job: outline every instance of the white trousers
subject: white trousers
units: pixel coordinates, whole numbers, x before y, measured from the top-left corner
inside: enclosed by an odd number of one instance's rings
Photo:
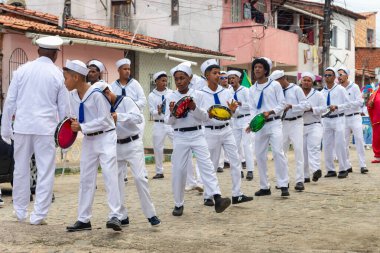
[[[287,151],[288,153],[290,143],[292,143],[294,149],[295,159],[295,176],[296,174],[295,181],[296,183],[300,182],[304,183],[304,165],[303,142],[303,117],[293,121],[289,121],[285,120],[282,122],[283,128],[282,126],[283,138],[283,147],[287,164],[288,164]]]
[[[238,149],[240,160],[241,161],[243,161],[243,157],[245,157],[247,171],[254,171],[254,152],[252,146],[252,138],[251,133],[246,133],[245,129],[241,128],[237,128],[239,129],[234,129],[232,130],[234,138],[235,138],[236,144],[239,148]]]
[[[80,165],[80,185],[78,203],[79,201],[78,212],[78,220],[85,223],[89,222],[92,216],[92,207],[96,185],[96,181],[99,164],[100,164],[104,181],[104,185],[106,190],[108,205],[110,209],[108,218],[116,217],[119,219],[123,218],[120,212],[121,204],[118,183],[118,172],[116,154],[116,131],[111,131],[95,136],[86,136],[83,138],[82,145]]]
[[[184,193],[186,181],[186,176],[188,168],[192,162],[190,153],[194,153],[196,157],[202,181],[204,183],[205,191],[210,193],[211,195],[220,194],[219,183],[212,163],[210,159],[210,155],[204,135],[203,130],[196,130],[198,131],[180,132],[174,132],[172,162],[172,191],[174,196],[175,206],[179,207],[184,204]]]
[[[43,219],[47,217],[48,211],[52,201],[52,197],[55,171],[55,158],[56,152],[54,140],[54,137],[50,135],[34,135],[18,134],[16,133],[14,138],[14,162],[15,160],[13,179],[13,206],[18,220],[26,220],[28,214],[27,210],[30,200],[30,162],[33,152],[35,155],[37,169],[37,183],[35,196],[34,209],[30,216],[30,224],[39,224]]]
[[[142,123],[141,123],[137,125],[140,130],[139,136],[143,139],[145,128],[146,122],[144,116],[143,119]],[[128,170],[128,168],[129,164],[127,164],[124,169],[124,174],[126,179],[127,178]],[[144,173],[146,177],[148,177],[148,173],[147,172],[146,167],[144,167]],[[143,112],[142,113],[143,115]]]
[[[124,173],[127,161],[130,165],[139,197],[141,206],[144,214],[146,218],[150,218],[157,215],[154,207],[149,190],[148,179],[146,179],[144,171],[146,170],[145,163],[145,159],[143,143],[140,137],[139,139],[123,144],[117,144],[117,152],[118,178],[118,182],[119,192],[121,203],[121,209],[122,219],[126,219],[128,216],[127,208],[125,206],[125,192]]]
[[[168,137],[172,142],[173,138],[173,128],[169,125],[159,122],[155,122],[153,126],[153,148],[155,159],[155,166],[156,174],[163,174],[163,160],[164,156],[163,153],[164,147],[165,137]]]
[[[311,174],[320,169],[321,151],[321,145],[323,133],[323,129],[321,123],[317,123],[306,126],[304,126],[303,131],[303,141],[304,163],[304,178],[310,178],[310,170]]]
[[[203,183],[200,174],[198,163],[196,161],[195,166],[194,166],[192,162],[190,163],[188,165],[187,171],[186,186],[191,187],[204,184]],[[193,155],[191,151],[189,154],[191,161],[192,161]],[[195,169],[195,174],[194,172]]]
[[[230,166],[230,170],[232,182],[232,195],[233,197],[242,195],[241,188],[241,172],[242,168],[238,153],[235,138],[233,137],[232,130],[229,126],[220,129],[212,130],[208,128],[205,128],[205,135],[212,163],[215,171],[218,166],[221,149],[223,147],[225,154],[229,158]],[[212,197],[210,196],[204,196],[207,197]],[[207,194],[209,193],[205,191]]]
[[[330,118],[326,118],[322,119],[323,129],[323,138],[322,142],[324,151],[325,163],[325,167],[327,172],[331,171],[335,171],[334,162],[334,150],[339,162],[339,171],[346,171],[349,167],[347,160],[346,148],[345,133],[345,120],[344,116],[342,117]]]
[[[355,141],[356,153],[357,151],[360,168],[361,167],[366,167],[365,157],[364,138],[363,134],[362,117],[360,115],[356,115],[349,117],[345,117],[346,123],[345,134],[346,144],[347,162],[349,165],[349,167],[352,167],[351,163],[349,160],[349,142],[351,134],[352,133],[354,137]]]
[[[260,181],[260,189],[269,189],[270,185],[268,179],[267,156],[269,144],[271,145],[275,166],[275,171],[277,183],[277,187],[288,187],[289,178],[288,175],[288,168],[283,150],[283,143],[282,124],[280,120],[274,120],[276,121],[269,122],[264,125],[264,127],[255,134],[255,146],[257,165],[259,173]]]

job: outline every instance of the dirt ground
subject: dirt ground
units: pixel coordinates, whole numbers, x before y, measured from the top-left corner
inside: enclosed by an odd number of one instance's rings
[[[134,182],[130,179],[126,186],[128,195],[127,202],[129,209],[130,225],[121,232],[114,232],[106,229],[105,224],[108,211],[101,174],[98,175],[98,186],[93,207],[92,231],[67,233],[65,227],[76,221],[77,197],[80,174],[57,176],[54,189],[56,200],[52,205],[47,220],[48,226],[33,226],[28,223],[18,223],[12,216],[12,202],[10,194],[3,196],[6,205],[0,209],[0,252],[380,252],[380,165],[370,164],[372,155],[370,149],[366,154],[370,173],[365,175],[360,174],[355,154],[353,165],[354,172],[347,179],[323,178],[318,182],[306,184],[306,192],[300,193],[294,191],[294,159],[290,153],[290,199],[281,199],[279,191],[274,189],[274,168],[273,161],[269,161],[272,190],[272,196],[257,197],[251,202],[233,206],[220,214],[215,213],[214,209],[202,205],[202,196],[192,191],[186,193],[184,214],[181,218],[172,216],[173,200],[171,192],[171,182],[170,163],[165,163],[165,180],[150,180],[150,188],[157,212],[163,224],[158,228],[153,229],[142,214]],[[227,168],[224,173],[217,173],[223,194],[227,196],[231,196],[231,181],[229,171]],[[258,174],[255,170],[255,180],[250,182],[243,180],[242,189],[246,195],[253,195],[258,188]],[[150,164],[148,168],[150,179],[154,174],[154,167]],[[10,185],[1,185],[6,194]]]

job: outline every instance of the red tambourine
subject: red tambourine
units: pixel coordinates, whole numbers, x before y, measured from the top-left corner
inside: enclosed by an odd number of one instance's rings
[[[182,118],[186,117],[189,110],[188,106],[191,101],[192,101],[192,97],[188,96],[186,96],[182,98],[174,105],[173,109],[172,114],[175,118]]]
[[[63,149],[69,148],[75,141],[77,136],[77,132],[73,132],[71,128],[71,119],[67,117],[66,117],[57,125],[54,137],[56,145]]]

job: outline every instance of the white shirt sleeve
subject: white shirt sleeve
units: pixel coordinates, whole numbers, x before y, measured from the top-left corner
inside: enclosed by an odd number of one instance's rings
[[[141,111],[142,110],[143,110],[146,105],[147,102],[146,99],[143,89],[140,84],[138,85],[136,85],[137,98],[137,102],[136,100],[135,102]]]
[[[13,139],[12,118],[15,113],[16,109],[16,105],[18,93],[18,75],[16,71],[13,74],[13,78],[9,87],[7,95],[4,106],[3,111],[1,126],[1,136],[8,139],[11,138]]]
[[[296,91],[296,95],[298,102],[298,104],[294,105],[292,105],[292,112],[296,113],[300,112],[304,112],[310,109],[311,107],[306,98],[302,89],[297,89]]]
[[[277,84],[279,85],[275,85],[274,90],[275,88],[275,96],[277,100],[277,105],[276,107],[272,109],[275,113],[277,115],[283,112],[285,108],[286,104],[286,102],[281,85]]]
[[[133,100],[126,97],[123,100],[122,105],[124,108],[125,113],[117,113],[117,122],[120,123],[124,122],[127,123],[139,124],[143,122],[143,117],[139,109],[136,104]]]
[[[148,101],[149,111],[150,112],[152,116],[158,116],[158,110],[154,100],[154,96],[156,96],[152,93],[150,93],[148,97]]]

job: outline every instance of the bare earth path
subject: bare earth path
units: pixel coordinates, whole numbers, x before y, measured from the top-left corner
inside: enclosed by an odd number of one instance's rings
[[[4,196],[5,206],[0,209],[0,252],[380,252],[380,166],[368,163],[370,172],[366,175],[359,174],[357,160],[353,161],[354,171],[347,179],[323,178],[318,182],[306,184],[306,191],[302,193],[294,192],[294,160],[291,152],[289,158],[291,162],[290,173],[291,177],[290,190],[291,195],[289,199],[280,198],[280,192],[274,189],[273,161],[269,162],[272,185],[272,196],[255,197],[254,201],[229,208],[222,214],[215,213],[213,208],[202,206],[202,196],[194,192],[187,192],[183,217],[173,217],[171,213],[173,206],[171,183],[170,163],[166,163],[165,180],[150,180],[150,188],[155,205],[162,224],[158,229],[152,229],[142,213],[134,183],[131,179],[127,185],[127,205],[129,209],[131,224],[120,233],[107,230],[105,224],[108,211],[101,174],[98,175],[98,185],[93,208],[92,231],[67,233],[64,228],[76,220],[77,198],[79,183],[79,174],[56,177],[55,190],[56,201],[52,204],[46,226],[32,226],[27,223],[18,223],[12,216],[11,196]],[[231,180],[228,169],[218,175],[223,195],[231,196]],[[244,180],[242,184],[243,192],[248,195],[253,195],[258,188],[258,176],[255,170],[255,181],[248,182]],[[150,177],[154,175],[154,166],[148,166]],[[371,152],[367,151],[367,161],[371,160]],[[11,185],[1,185],[6,190]]]

